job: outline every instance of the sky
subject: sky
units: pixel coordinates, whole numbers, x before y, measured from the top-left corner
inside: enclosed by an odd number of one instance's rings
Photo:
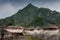
[[[52,10],[56,10],[56,11],[60,12],[60,0],[0,0],[0,19],[3,18],[4,18],[14,15],[16,13],[17,13],[18,10],[22,9],[30,3],[31,3],[37,7],[41,8],[40,7],[48,8]]]

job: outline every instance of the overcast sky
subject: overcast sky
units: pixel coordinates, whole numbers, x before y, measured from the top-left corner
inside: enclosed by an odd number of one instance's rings
[[[52,10],[55,10],[60,12],[60,0],[0,0],[0,19],[3,18],[9,17],[10,16],[16,13],[19,9],[23,9],[24,7],[30,3],[31,3],[36,6],[40,8],[41,7],[48,8]]]

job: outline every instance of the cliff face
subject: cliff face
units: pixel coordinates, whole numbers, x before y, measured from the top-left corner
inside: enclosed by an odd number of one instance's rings
[[[58,25],[60,25],[60,13],[56,11],[53,11],[47,8],[38,8],[31,4],[28,4],[26,7],[21,10],[20,10],[15,14],[10,17],[4,18],[6,19],[1,19],[0,22],[0,26],[4,26],[2,25],[7,26],[13,25],[16,26],[45,26],[49,24]]]

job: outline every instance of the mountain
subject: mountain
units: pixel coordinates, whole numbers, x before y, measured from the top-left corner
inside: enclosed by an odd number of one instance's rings
[[[53,11],[47,8],[40,8],[36,7],[30,3],[31,4],[29,4],[21,10],[20,10],[15,14],[10,17],[4,18],[6,19],[1,19],[0,22],[0,26],[4,26],[2,25],[7,26],[12,26],[10,25],[15,26],[27,26],[25,27],[33,26],[37,26],[35,27],[39,26],[42,27],[48,24],[59,25],[60,23],[60,13],[56,11]]]

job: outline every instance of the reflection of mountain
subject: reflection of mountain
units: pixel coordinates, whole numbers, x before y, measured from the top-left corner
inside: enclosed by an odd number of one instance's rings
[[[26,7],[21,10],[20,10],[14,15],[10,17],[3,19],[0,20],[0,26],[5,25],[9,25],[22,26],[43,26],[47,24],[54,24],[56,25],[60,24],[60,13],[55,11],[53,11],[47,8],[38,8],[31,4],[28,4]]]

